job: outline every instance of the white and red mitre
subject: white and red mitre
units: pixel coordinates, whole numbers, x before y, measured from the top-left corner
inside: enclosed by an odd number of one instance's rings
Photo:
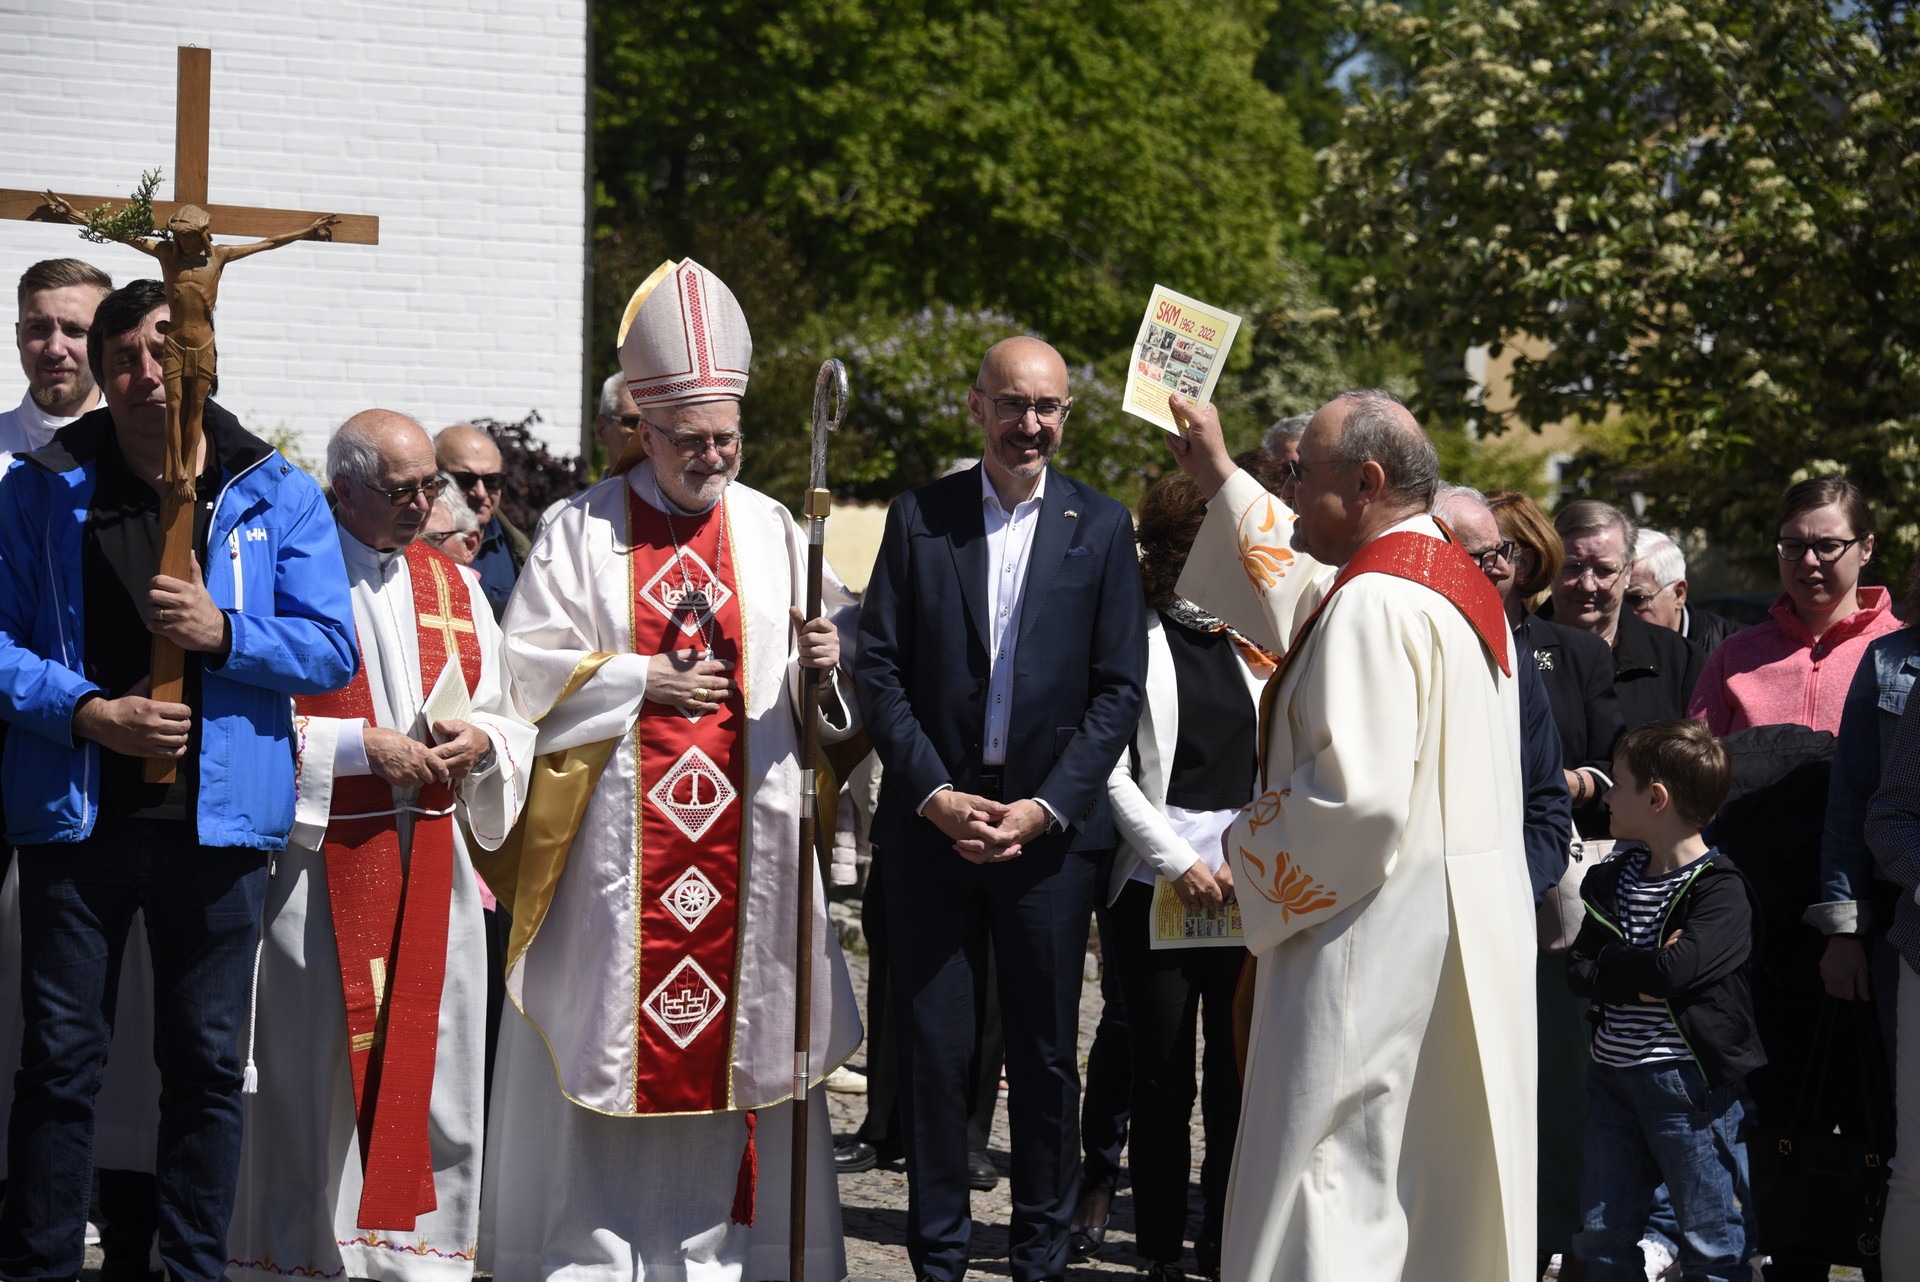
[[[743,397],[747,386],[752,343],[746,318],[730,289],[709,270],[689,259],[664,263],[638,288],[627,306],[618,341],[620,363],[636,406],[641,407]]]

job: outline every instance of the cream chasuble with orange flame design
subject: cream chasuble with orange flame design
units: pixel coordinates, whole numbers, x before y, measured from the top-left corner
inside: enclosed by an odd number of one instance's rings
[[[1223,1275],[1247,1282],[1521,1282],[1534,1272],[1535,1070],[1533,917],[1523,851],[1517,686],[1500,663],[1508,651],[1492,654],[1459,606],[1427,583],[1393,573],[1359,573],[1333,592],[1334,570],[1288,548],[1294,515],[1243,471],[1214,498],[1177,590],[1285,659],[1263,702],[1263,790],[1225,837],[1256,975],[1243,1105],[1224,1232]],[[1381,537],[1441,537],[1438,525],[1422,515]]]

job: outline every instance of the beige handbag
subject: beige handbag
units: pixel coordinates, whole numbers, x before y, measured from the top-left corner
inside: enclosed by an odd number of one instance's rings
[[[1560,879],[1549,891],[1537,909],[1537,928],[1539,948],[1544,954],[1563,954],[1570,950],[1586,915],[1580,889],[1585,875],[1614,849],[1615,842],[1610,839],[1585,839],[1576,834],[1570,842],[1569,861]]]

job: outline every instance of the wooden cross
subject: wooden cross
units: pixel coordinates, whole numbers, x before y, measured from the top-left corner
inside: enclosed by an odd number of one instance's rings
[[[378,243],[377,217],[208,204],[211,49],[179,46],[173,201],[152,201],[154,228],[164,228],[183,207],[198,207],[207,217],[196,225],[220,234],[261,237],[259,245],[213,249],[211,270],[201,267],[195,285],[202,303],[194,321],[201,343],[197,351],[210,377],[213,357],[212,306],[223,263],[300,237],[369,245]],[[184,581],[192,578],[192,501],[206,381],[185,392],[174,365],[168,364],[169,450],[163,488],[161,573]],[[0,218],[63,223],[114,202],[115,198],[0,188]],[[165,636],[154,636],[151,697],[158,701],[181,703],[184,684],[184,653]],[[183,256],[163,242],[143,240],[136,231],[125,242],[162,259],[175,330],[183,324],[182,298],[176,296],[176,282],[189,273],[175,271]],[[149,760],[145,773],[150,782],[171,782],[175,775],[175,760]],[[176,360],[170,338],[167,361]]]
[[[317,212],[208,204],[211,49],[189,46],[178,47],[178,77],[173,201],[153,201],[155,225],[162,228],[182,204],[196,204],[207,210],[220,234],[266,237],[298,230],[323,215]],[[0,219],[64,222],[49,206],[44,192],[0,188]],[[329,237],[334,243],[378,244],[379,218],[365,215],[339,215]],[[60,194],[71,205],[83,213],[126,198]]]

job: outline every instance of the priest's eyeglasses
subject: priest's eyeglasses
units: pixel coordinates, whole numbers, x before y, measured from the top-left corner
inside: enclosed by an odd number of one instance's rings
[[[997,419],[1005,423],[1018,423],[1032,410],[1040,426],[1056,427],[1062,424],[1070,412],[1073,404],[1072,400],[1045,399],[1036,401],[1020,397],[988,397],[976,384],[976,389],[993,405]]]
[[[720,433],[710,437],[702,435],[677,436],[668,432],[649,422],[648,426],[677,451],[680,456],[689,459],[704,456],[710,448],[723,457],[729,457],[738,451],[741,443],[741,434],[737,432]]]
[[[1863,540],[1859,537],[1842,539],[1836,537],[1808,541],[1793,539],[1780,539],[1775,544],[1778,557],[1784,562],[1791,563],[1801,562],[1810,550],[1820,564],[1830,564],[1838,560],[1850,548]]]
[[[1281,464],[1281,470],[1287,481],[1294,484],[1303,483],[1306,469],[1315,467],[1359,463],[1367,460],[1351,457],[1337,457],[1317,461],[1283,460]]]
[[[355,480],[355,483],[372,492],[383,495],[394,508],[409,506],[417,496],[424,495],[430,502],[437,499],[446,487],[446,480],[441,476],[437,475],[421,482],[389,489]]]

